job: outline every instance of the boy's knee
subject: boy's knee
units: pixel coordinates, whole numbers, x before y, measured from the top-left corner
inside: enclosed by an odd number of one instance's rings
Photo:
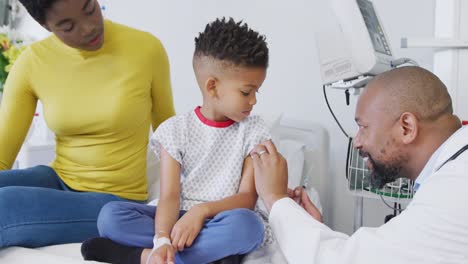
[[[251,230],[259,230],[263,231],[263,225],[262,221],[258,215],[253,211],[248,209],[240,208],[239,209],[235,209],[230,211],[231,212],[231,216],[234,220],[235,221],[241,224],[246,226],[251,227]]]
[[[264,236],[264,225],[262,221],[258,215],[254,211],[247,209],[236,209],[229,211],[230,217],[235,224],[238,228],[233,229],[232,236],[240,241],[244,241],[250,244],[255,248],[260,245],[263,240]]]
[[[116,201],[113,201],[106,204],[101,208],[97,221],[97,225],[100,236],[105,237],[109,237],[110,234],[114,234],[119,231],[120,227],[119,216],[124,209],[120,202]]]

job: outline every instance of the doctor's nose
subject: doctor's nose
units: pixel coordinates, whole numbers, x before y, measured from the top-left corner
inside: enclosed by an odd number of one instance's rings
[[[363,148],[362,147],[362,143],[360,133],[358,132],[354,138],[353,141],[353,147],[357,149]]]

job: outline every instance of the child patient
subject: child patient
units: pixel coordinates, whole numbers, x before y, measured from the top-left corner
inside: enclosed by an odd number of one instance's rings
[[[251,112],[257,101],[257,94],[265,78],[268,64],[268,47],[263,36],[249,28],[247,24],[222,18],[208,24],[195,40],[195,50],[193,58],[193,66],[197,81],[203,97],[202,105],[185,114],[172,117],[159,126],[151,139],[151,144],[160,162],[160,175],[161,179],[160,198],[157,207],[149,205],[127,202],[112,202],[103,207],[98,218],[98,227],[101,237],[86,241],[81,247],[84,259],[116,263],[209,263],[233,255],[247,254],[261,245],[264,239],[265,227],[258,214],[253,211],[257,198],[254,184],[253,165],[249,154],[255,145],[269,139],[270,135],[263,121],[257,116],[252,116]]]

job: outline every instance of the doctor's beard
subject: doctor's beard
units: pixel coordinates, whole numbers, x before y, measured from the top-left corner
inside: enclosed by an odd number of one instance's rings
[[[401,174],[402,168],[400,160],[395,160],[393,164],[385,164],[374,160],[368,153],[360,151],[360,155],[364,158],[368,157],[368,159],[371,164],[371,168],[369,168],[370,172],[370,183],[371,187],[379,189],[384,188],[385,184],[393,182],[399,178],[403,177]]]

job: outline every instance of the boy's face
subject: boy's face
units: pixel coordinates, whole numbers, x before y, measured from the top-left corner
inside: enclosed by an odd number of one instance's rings
[[[230,119],[238,122],[248,117],[257,101],[256,95],[266,77],[266,69],[261,67],[229,67],[219,76],[216,88],[215,106],[218,113],[224,117],[223,119]]]

